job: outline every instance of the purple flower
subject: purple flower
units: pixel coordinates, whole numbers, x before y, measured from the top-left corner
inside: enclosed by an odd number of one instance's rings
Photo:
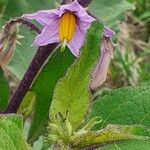
[[[92,74],[92,79],[90,84],[90,88],[93,90],[95,90],[101,86],[104,81],[105,81],[107,77],[107,73],[111,59],[113,58],[113,53],[114,47],[111,41],[111,37],[116,33],[110,29],[109,28],[105,26],[102,40],[101,49],[101,55],[99,60],[97,64],[95,69]]]
[[[37,36],[33,44],[33,45],[37,46],[41,46],[57,42],[61,42],[66,44],[70,50],[75,56],[79,56],[79,50],[83,44],[86,32],[90,25],[92,21],[96,20],[95,19],[87,14],[86,10],[75,0],[75,1],[69,4],[63,5],[56,9],[50,10],[42,10],[37,12],[33,14],[29,14],[23,15],[23,17],[29,19],[33,20],[34,19],[42,25],[43,27],[42,33]]]
[[[112,37],[115,33],[115,32],[111,30],[111,29],[106,26],[105,25],[103,35],[107,38],[112,38]]]

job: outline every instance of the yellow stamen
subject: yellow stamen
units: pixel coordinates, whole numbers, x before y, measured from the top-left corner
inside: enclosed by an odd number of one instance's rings
[[[74,15],[70,12],[67,12],[63,14],[64,15],[60,18],[59,31],[59,37],[61,41],[67,40],[65,41],[69,42],[71,40],[74,34],[76,25],[76,19]]]

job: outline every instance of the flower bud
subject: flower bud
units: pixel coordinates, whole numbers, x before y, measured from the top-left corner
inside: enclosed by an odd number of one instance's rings
[[[111,40],[111,38],[114,34],[114,32],[108,28],[106,26],[103,34],[103,35],[101,47],[101,55],[99,60],[92,74],[92,77],[90,85],[91,90],[95,90],[99,88],[103,83],[106,79],[107,77],[107,73],[111,59],[113,58],[113,54],[114,48],[113,44]]]
[[[5,30],[1,32],[3,33],[0,34],[0,65],[3,66],[9,63],[13,55],[17,42],[19,45],[18,39],[21,38],[22,38],[22,37],[18,35],[19,30],[19,26],[18,24],[13,26],[12,26],[9,31],[6,32]]]

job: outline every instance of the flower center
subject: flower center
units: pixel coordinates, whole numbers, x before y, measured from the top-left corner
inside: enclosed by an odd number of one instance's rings
[[[69,42],[71,40],[75,32],[76,20],[75,16],[70,12],[65,12],[67,13],[64,13],[60,19],[59,28],[59,37],[61,41],[67,40],[65,41]]]

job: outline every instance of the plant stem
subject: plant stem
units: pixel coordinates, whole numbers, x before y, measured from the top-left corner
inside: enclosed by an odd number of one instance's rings
[[[36,76],[39,71],[43,65],[44,63],[53,51],[56,48],[57,44],[51,44],[46,46],[40,47],[38,48],[37,52],[34,57],[22,80],[19,85],[13,96],[11,97],[10,102],[8,106],[4,112],[5,113],[16,113],[24,97],[30,88],[32,84],[32,83]],[[3,30],[4,34],[10,33],[9,32],[11,27],[18,23],[22,25],[26,25],[29,29],[34,31],[40,34],[41,32],[40,28],[39,28],[31,22],[22,18],[15,18],[11,20],[5,25]]]
[[[88,5],[93,1],[91,0],[78,0],[79,4],[83,6],[84,7],[88,7]]]
[[[53,43],[55,44],[50,44],[46,46],[40,47],[38,48],[37,52],[25,74],[16,91],[12,97],[11,96],[10,102],[8,106],[4,112],[5,113],[16,113],[24,97],[30,88],[37,74],[42,67],[45,62],[47,59],[57,46],[59,44]],[[4,32],[8,33],[12,25],[17,24],[15,23],[20,23],[26,25],[31,29],[29,30],[33,30],[36,31],[39,35],[41,32],[41,30],[36,26],[30,22],[21,18],[17,18],[13,20],[12,19],[9,23],[8,22],[4,28]],[[78,1],[83,7],[87,7],[92,1],[93,0],[78,0]],[[62,3],[62,4],[67,3],[71,0],[63,0]]]
[[[37,52],[25,74],[16,91],[10,100],[10,102],[7,108],[4,113],[16,113],[24,97],[30,88],[32,84],[32,83],[36,76],[39,71],[43,65],[44,63],[53,51],[56,48],[57,44],[49,44],[49,45],[41,47],[39,47]]]
[[[9,21],[4,27],[3,32],[7,34],[10,30],[10,28],[16,24],[19,24],[17,23],[24,25],[26,25],[29,29],[34,31],[38,33],[39,35],[41,33],[41,29],[36,26],[36,25],[29,21],[25,19],[20,17],[21,18],[15,18]]]
[[[78,0],[79,4],[83,6],[84,7],[88,7],[88,5],[93,1],[91,0]],[[62,3],[60,4],[66,4],[71,2],[75,0],[62,0]]]

